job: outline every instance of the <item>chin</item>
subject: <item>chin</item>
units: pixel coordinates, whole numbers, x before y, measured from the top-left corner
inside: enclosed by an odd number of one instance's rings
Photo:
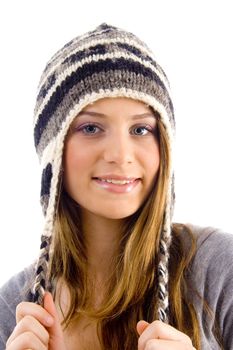
[[[96,214],[101,216],[107,219],[113,219],[117,220],[124,219],[134,214],[138,209],[138,208],[133,209],[135,210],[118,210],[121,208],[117,208],[119,209],[108,211],[109,212],[96,213]]]

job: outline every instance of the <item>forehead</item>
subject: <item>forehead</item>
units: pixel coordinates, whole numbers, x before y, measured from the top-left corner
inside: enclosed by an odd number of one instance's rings
[[[126,120],[148,118],[158,119],[158,113],[154,111],[151,107],[144,102],[130,98],[122,97],[107,98],[109,97],[100,99],[94,102],[89,104],[81,110],[77,116],[76,116],[71,124],[71,126],[75,124],[79,118],[90,117],[105,118],[115,120]]]
[[[127,111],[136,110],[144,112],[146,111],[147,112],[152,111],[152,108],[143,102],[141,101],[130,98],[124,97],[117,97],[113,98],[106,98],[100,99],[86,106],[83,110],[83,111],[90,110],[103,109],[109,110],[113,109],[116,111]]]
[[[94,102],[86,106],[78,115],[79,116],[84,115],[86,111],[90,115],[93,113],[94,116],[109,116],[126,117],[128,118],[133,117],[148,116],[155,117],[156,114],[152,108],[148,105],[141,101],[129,98],[123,97],[117,97],[115,98],[104,98]]]

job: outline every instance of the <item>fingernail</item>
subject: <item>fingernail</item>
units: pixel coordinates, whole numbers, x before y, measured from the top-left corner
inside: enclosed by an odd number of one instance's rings
[[[50,316],[48,316],[45,320],[45,322],[47,326],[51,326],[53,323],[53,318]]]

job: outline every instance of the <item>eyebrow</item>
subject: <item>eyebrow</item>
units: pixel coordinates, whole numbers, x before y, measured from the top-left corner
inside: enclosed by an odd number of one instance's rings
[[[81,111],[78,115],[78,117],[84,115],[89,115],[89,116],[105,118],[108,116],[106,115],[105,114],[91,111]],[[130,117],[133,119],[140,119],[149,117],[154,118],[156,118],[155,114],[152,113],[154,112],[145,112],[147,113],[137,114]]]

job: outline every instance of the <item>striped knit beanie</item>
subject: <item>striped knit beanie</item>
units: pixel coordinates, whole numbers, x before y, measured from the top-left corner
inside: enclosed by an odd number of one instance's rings
[[[142,101],[159,113],[161,120],[165,127],[171,153],[172,151],[174,128],[174,116],[168,81],[166,76],[162,69],[155,60],[153,54],[144,42],[143,42],[133,34],[103,23],[94,30],[72,40],[54,55],[48,63],[42,75],[39,85],[34,117],[34,139],[36,150],[38,154],[42,168],[41,195],[41,203],[45,219],[44,229],[42,236],[40,253],[37,264],[35,281],[32,291],[34,302],[43,304],[44,291],[49,287],[48,274],[48,268],[49,258],[52,253],[50,247],[54,229],[54,219],[56,214],[59,180],[61,176],[61,170],[64,140],[71,123],[83,108],[99,99],[109,97],[126,97]],[[172,182],[173,176],[171,168],[169,179],[169,185],[166,200],[166,207],[164,215],[164,225],[161,233],[158,272],[158,319],[168,323],[168,270],[169,248],[171,237],[171,216],[173,204],[173,186]]]

